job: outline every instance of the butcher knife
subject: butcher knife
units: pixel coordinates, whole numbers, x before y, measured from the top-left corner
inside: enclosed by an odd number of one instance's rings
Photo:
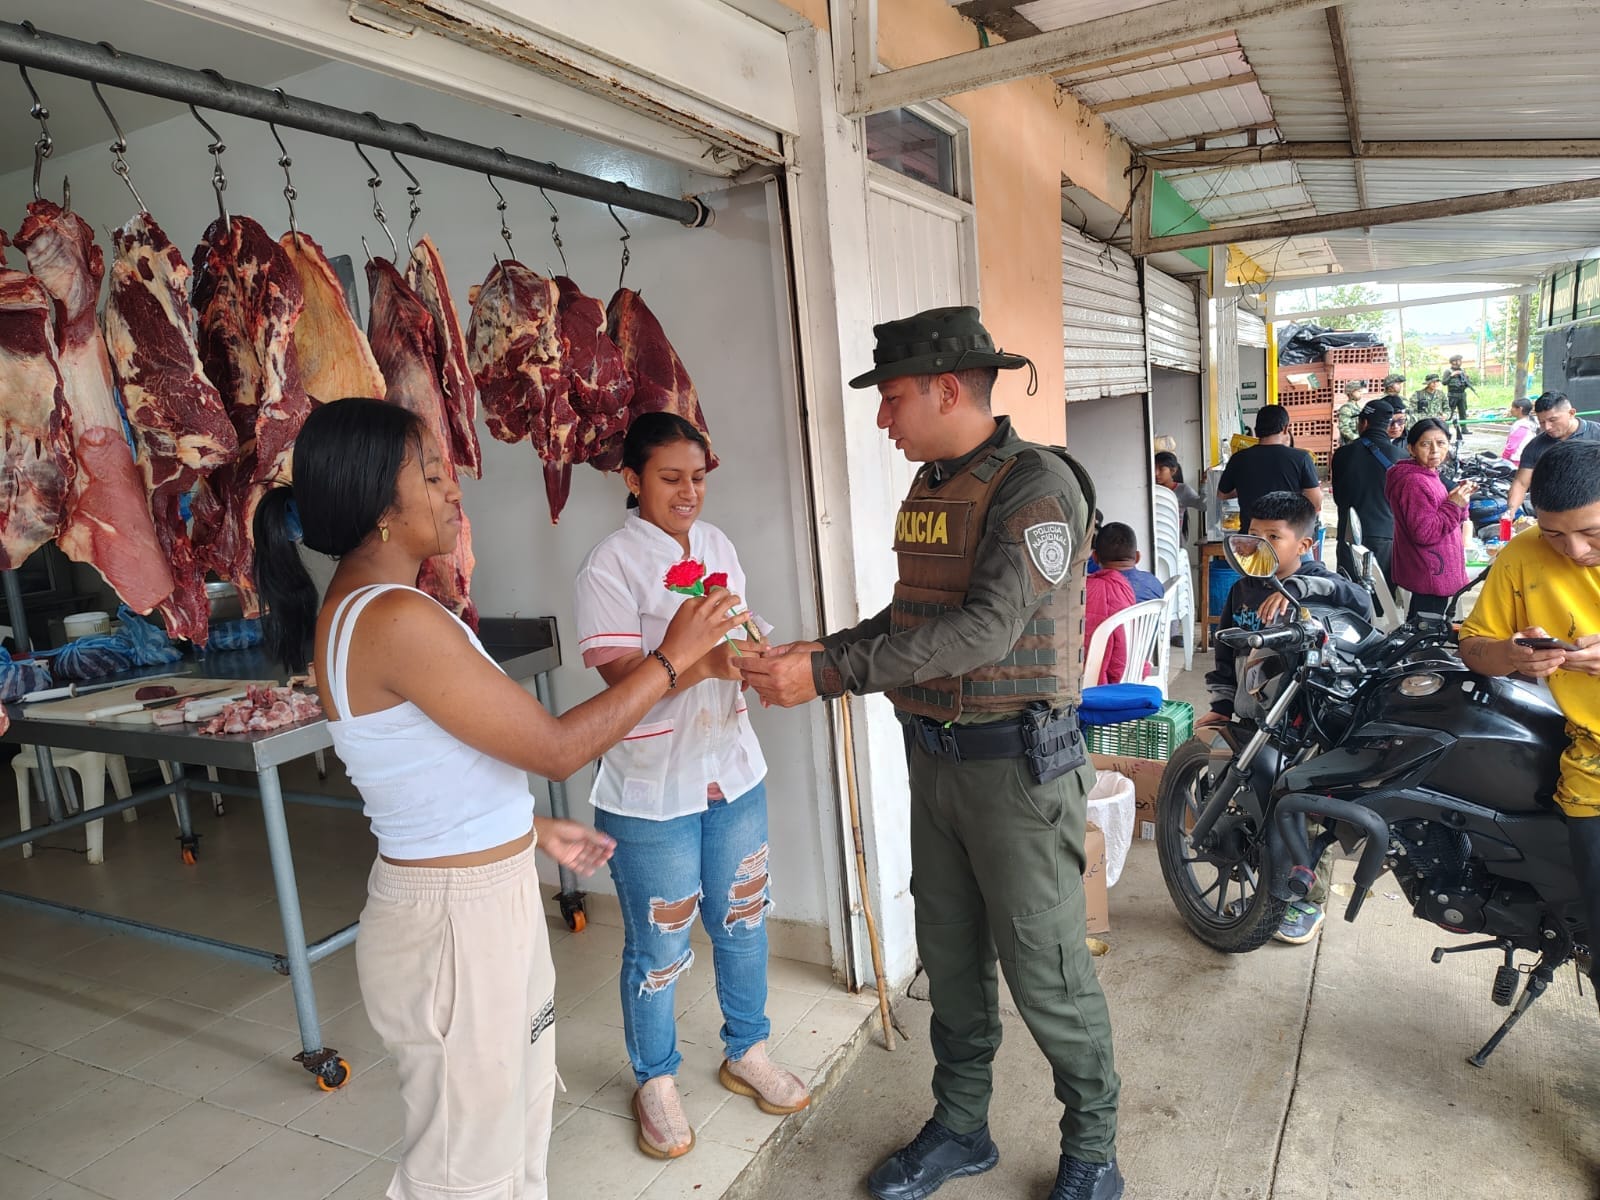
[[[36,704],[77,697],[136,684],[141,685],[180,676],[177,671],[135,679],[89,685],[73,684],[30,692],[21,697],[21,702],[25,705]]]
[[[157,699],[144,702],[131,702],[92,711],[84,714],[83,719],[93,721],[154,709],[166,707],[190,700],[219,695],[225,692],[230,692],[240,696],[244,695],[246,690],[235,685],[229,685],[195,693]]]

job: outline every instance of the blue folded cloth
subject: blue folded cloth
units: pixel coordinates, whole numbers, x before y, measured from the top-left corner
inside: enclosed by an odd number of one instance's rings
[[[1116,724],[1152,716],[1160,710],[1162,702],[1161,690],[1153,685],[1124,683],[1095,686],[1084,689],[1079,708],[1079,716],[1081,724],[1093,726]]]

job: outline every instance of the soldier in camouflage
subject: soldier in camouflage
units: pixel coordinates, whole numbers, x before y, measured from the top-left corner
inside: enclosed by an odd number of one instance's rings
[[[877,1200],[922,1200],[949,1179],[990,1170],[999,1159],[987,1122],[1000,1028],[996,958],[1031,1034],[1052,1066],[1056,1096],[1062,1103],[1061,1156],[1050,1200],[1116,1200],[1124,1191],[1114,1155],[1118,1093],[1107,1007],[1085,944],[1084,851],[1087,793],[1094,780],[1077,722],[1083,666],[1083,597],[1094,497],[1088,475],[1063,450],[1029,443],[989,410],[998,371],[1032,364],[996,349],[973,307],[936,309],[876,326],[875,368],[850,383],[880,390],[877,424],[919,470],[894,526],[899,575],[891,605],[855,627],[737,660],[747,680],[767,703],[789,706],[821,696],[886,692],[904,729],[909,764],[912,885],[919,955],[930,984],[934,1113],[919,1135],[872,1171],[866,1187]]]
[[[1450,410],[1450,403],[1448,394],[1438,373],[1431,373],[1426,376],[1424,388],[1413,393],[1411,397],[1410,413],[1413,421],[1433,416],[1447,421]]]
[[[1353,443],[1359,436],[1359,416],[1366,403],[1367,388],[1360,382],[1352,382],[1345,385],[1346,402],[1339,407],[1336,414],[1341,445]]]

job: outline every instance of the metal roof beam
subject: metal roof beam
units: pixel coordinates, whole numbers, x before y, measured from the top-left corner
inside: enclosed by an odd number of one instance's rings
[[[1345,141],[1281,141],[1254,146],[1151,153],[1164,147],[1150,147],[1135,151],[1159,169],[1167,170],[1223,166],[1249,166],[1272,162],[1348,161],[1357,157],[1367,160],[1523,160],[1600,159],[1600,139],[1494,140],[1363,141],[1359,157]]]
[[[1600,197],[1600,177],[1435,200],[1247,224],[1218,226],[1211,229],[1158,237],[1141,238],[1141,230],[1135,227],[1133,252],[1137,258],[1159,252],[1193,249],[1237,242],[1268,240],[1528,207]]]
[[[1253,70],[1201,81],[1162,90],[1088,104],[1088,108],[1097,115],[1150,105],[1184,97],[1257,83],[1257,78]]]
[[[1193,143],[1199,145],[1211,140],[1247,134],[1276,130],[1277,126],[1275,120],[1227,129],[1210,131],[1151,144],[1137,150],[1142,154],[1171,149]]]
[[[1331,0],[1166,0],[1148,7],[1082,22],[1018,41],[1004,43],[873,75],[865,80],[855,105],[847,115],[858,116],[985,88],[1020,78],[1076,72],[1115,59],[1154,53],[1178,43],[1228,33],[1244,25],[1298,11],[1328,7]]]
[[[1494,289],[1446,296],[1381,302],[1368,304],[1282,313],[1273,312],[1269,318],[1274,321],[1303,320],[1315,318],[1333,318],[1378,311],[1391,311],[1458,302],[1496,299],[1525,294],[1529,289],[1528,284],[1516,284]],[[1329,284],[1312,282],[1302,289],[1289,290],[1313,290],[1319,286],[1330,286]],[[1331,286],[1343,286],[1342,277],[1332,277],[1341,281]]]
[[[1536,276],[1556,264],[1600,256],[1600,246],[1590,248],[1554,249],[1522,254],[1365,272],[1330,272],[1325,274],[1290,277],[1261,284],[1232,285],[1225,295],[1270,294],[1304,289],[1308,287],[1368,283],[1437,282],[1457,278],[1481,278],[1483,273],[1525,268]]]

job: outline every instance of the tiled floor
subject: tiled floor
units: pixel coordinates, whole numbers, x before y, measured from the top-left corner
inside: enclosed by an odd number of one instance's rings
[[[384,1195],[402,1129],[394,1070],[364,1016],[350,949],[313,969],[326,1044],[338,1048],[356,1074],[341,1092],[325,1095],[290,1057],[300,1049],[289,983],[273,973],[0,904],[0,1197],[4,1200],[370,1200]],[[558,979],[558,1063],[567,1091],[558,1098],[550,1155],[553,1196],[595,1200],[719,1196],[781,1123],[717,1084],[719,1016],[710,970],[696,967],[677,984],[679,1031],[684,1062],[678,1081],[699,1138],[694,1152],[666,1165],[636,1151],[617,985],[621,930],[596,923],[574,936],[556,919],[550,928]],[[26,861],[14,850],[0,855],[0,886],[266,948],[282,948],[259,814],[252,802],[230,800],[228,816],[196,815],[204,839],[198,865],[183,867],[163,810],[146,806],[138,823],[106,822],[106,864],[86,865],[81,834],[54,839]],[[820,1078],[872,1012],[872,1001],[839,991],[822,967],[775,959],[770,973],[773,1056],[807,1079]],[[373,846],[358,815],[293,806],[289,816],[308,934],[314,938],[348,923],[359,912]],[[15,810],[7,789],[0,799],[6,829]]]

